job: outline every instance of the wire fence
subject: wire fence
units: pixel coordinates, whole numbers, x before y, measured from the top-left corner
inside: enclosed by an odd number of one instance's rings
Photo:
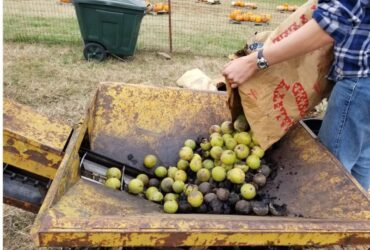
[[[235,3],[230,0],[220,0],[220,4],[211,4],[205,1],[216,1],[214,0],[171,0],[172,43],[174,52],[189,53],[203,55],[225,55],[243,47],[246,41],[257,32],[273,29],[291,13],[283,8],[290,10],[293,5],[301,5],[306,0],[258,0],[254,4],[255,8],[251,4],[240,2]],[[4,0],[4,35],[5,41],[16,41],[46,43],[64,43],[83,44],[73,4],[59,2],[69,0]],[[143,19],[140,30],[137,48],[143,50],[170,51],[169,14],[157,14],[150,11]],[[236,10],[246,14],[244,15],[233,13],[232,18],[240,20],[242,17],[253,21],[243,21],[239,23],[230,21],[230,13]],[[167,0],[152,0],[151,7],[157,7],[160,2],[167,4]],[[233,4],[242,5],[248,5],[243,7],[233,6]],[[264,17],[270,18],[269,22],[265,22]],[[280,11],[276,8],[280,5]]]

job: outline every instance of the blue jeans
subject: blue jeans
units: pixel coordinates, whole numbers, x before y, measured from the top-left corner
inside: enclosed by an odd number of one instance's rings
[[[339,160],[349,172],[353,175],[366,191],[369,189],[370,181],[370,77],[364,78],[346,78],[337,82],[336,83],[329,99],[327,111],[325,116],[319,133],[319,137],[321,141]]]

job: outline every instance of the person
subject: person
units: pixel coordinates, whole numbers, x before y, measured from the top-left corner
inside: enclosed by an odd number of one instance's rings
[[[313,18],[285,39],[279,42],[243,57],[234,60],[225,65],[222,73],[233,89],[243,84],[258,71],[287,60],[300,56],[329,44],[333,44],[334,58],[333,63],[328,74],[328,79],[333,80],[335,84],[329,99],[327,110],[318,136],[321,141],[339,160],[352,174],[365,189],[369,190],[370,180],[370,0],[360,0],[356,1],[350,0],[319,0],[317,7],[313,14]]]

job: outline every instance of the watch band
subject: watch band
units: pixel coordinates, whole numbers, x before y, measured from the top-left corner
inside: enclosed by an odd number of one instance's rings
[[[261,50],[258,50],[257,55],[257,59],[259,59],[263,58],[263,49],[259,49]]]

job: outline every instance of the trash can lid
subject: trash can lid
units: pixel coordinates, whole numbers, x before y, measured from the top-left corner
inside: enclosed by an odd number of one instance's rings
[[[114,6],[122,8],[138,10],[145,10],[146,8],[146,4],[144,0],[73,0],[73,3],[94,4],[101,5]]]

